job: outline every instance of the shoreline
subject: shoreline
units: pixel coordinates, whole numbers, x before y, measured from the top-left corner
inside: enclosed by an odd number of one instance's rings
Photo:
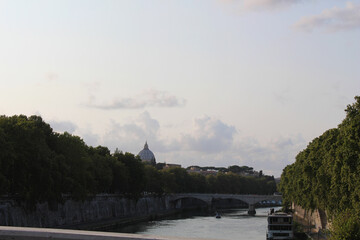
[[[131,225],[134,224],[156,220],[160,220],[167,217],[175,215],[184,211],[184,209],[180,209],[176,210],[170,210],[162,212],[149,214],[142,216],[125,217],[115,218],[106,219],[97,221],[76,224],[66,225],[55,226],[52,228],[61,229],[84,230],[93,231],[108,231],[113,229]]]

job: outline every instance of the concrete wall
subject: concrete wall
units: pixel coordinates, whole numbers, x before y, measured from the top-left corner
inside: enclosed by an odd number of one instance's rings
[[[317,209],[313,211],[304,209],[300,206],[293,203],[292,206],[296,220],[300,221],[302,224],[307,225],[313,226],[314,231],[315,230],[324,229],[328,229],[329,227],[326,214],[324,211],[320,210]]]
[[[78,224],[99,222],[114,219],[137,217],[146,216],[152,214],[159,214],[171,211],[173,207],[171,205],[168,197],[147,197],[141,198],[137,201],[124,198],[118,195],[100,195],[82,202],[80,201],[66,200],[64,204],[59,204],[49,207],[48,203],[37,204],[35,210],[31,211],[27,210],[19,204],[12,200],[0,200],[0,225],[4,226],[35,227],[66,227]]]
[[[0,227],[0,240],[191,240],[188,238],[166,237],[135,234],[107,233],[109,232],[99,232],[81,231],[71,230],[35,228],[9,227]],[[195,240],[201,240],[200,238]]]

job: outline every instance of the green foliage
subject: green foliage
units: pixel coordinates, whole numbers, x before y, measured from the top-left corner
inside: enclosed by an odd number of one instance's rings
[[[146,166],[145,164],[145,192],[150,193],[154,193],[157,195],[162,195],[164,191],[163,186],[163,173],[160,171],[159,171],[153,166],[147,164]]]
[[[244,166],[240,166],[242,167],[235,165],[231,166],[230,167],[229,165],[228,170],[234,173],[250,172],[253,172],[253,168],[252,167]]]
[[[63,196],[69,196],[77,200],[83,200],[92,195],[100,193],[115,193],[137,198],[144,194],[182,193],[186,192],[209,193],[271,194],[277,189],[273,177],[264,176],[260,177],[244,177],[237,174],[243,171],[252,171],[253,168],[233,166],[226,168],[205,167],[204,169],[210,169],[220,171],[216,176],[206,176],[196,173],[188,173],[184,168],[177,168],[163,169],[165,164],[158,164],[154,166],[143,164],[139,158],[130,153],[123,153],[117,149],[113,155],[108,148],[101,146],[95,147],[87,146],[81,138],[66,132],[62,134],[56,133],[38,116],[32,116],[28,117],[22,115],[9,117],[0,116],[0,195],[7,195],[25,201],[30,207],[39,202],[63,202]]]
[[[200,174],[194,173],[190,173],[189,175],[191,184],[189,187],[189,192],[201,193],[205,193],[209,192],[209,185],[205,176]]]
[[[12,196],[25,201],[30,206],[34,206],[35,202],[54,201],[62,201],[64,194],[69,195],[75,199],[82,200],[90,195],[98,193],[129,193],[135,195],[141,194],[144,189],[144,168],[139,159],[128,153],[118,153],[112,156],[108,148],[100,146],[95,148],[87,146],[82,139],[66,132],[62,134],[54,133],[50,126],[37,116],[28,117],[22,115],[9,117],[0,116],[0,194]]]
[[[189,192],[191,189],[191,183],[190,176],[185,169],[177,167],[173,168],[171,168],[162,170],[162,171],[164,178],[164,188],[165,192],[172,193],[182,193]]]
[[[353,216],[348,211],[360,212],[360,179],[359,175],[360,171],[360,97],[355,97],[355,103],[348,105],[345,111],[347,116],[337,128],[328,130],[319,137],[310,142],[306,149],[299,153],[296,157],[295,163],[287,166],[283,171],[280,184],[279,189],[283,194],[283,202],[286,204],[293,202],[307,209],[320,209],[325,210],[335,219],[342,218],[342,214]],[[336,220],[334,226],[336,230],[349,228],[358,224],[355,220],[348,222],[344,225],[340,224],[342,222]],[[358,239],[356,238],[333,238],[336,239]]]
[[[127,170],[128,174],[127,184],[122,185],[124,188],[122,189],[124,194],[129,194],[131,198],[132,197],[138,198],[140,195],[144,190],[145,186],[145,174],[144,165],[139,158],[130,153],[116,153],[112,156],[114,156],[116,160],[122,163],[123,163]]]
[[[334,218],[334,222],[332,223],[331,236],[330,240],[360,240],[360,217],[359,213],[358,213],[353,210],[348,209],[346,210],[345,210],[339,214]]]
[[[231,172],[225,173],[220,172],[215,175],[209,175],[205,176],[198,173],[192,173],[188,174],[185,169],[179,168],[169,169],[163,170],[164,186],[164,191],[168,193],[180,193],[184,192],[207,193],[239,194],[273,194],[276,190],[276,184],[274,178],[269,176],[257,177],[245,177]]]

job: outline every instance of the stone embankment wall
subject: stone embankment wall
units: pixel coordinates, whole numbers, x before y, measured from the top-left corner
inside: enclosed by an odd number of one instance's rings
[[[169,197],[145,197],[135,200],[128,199],[118,195],[97,195],[96,197],[83,201],[66,200],[63,204],[57,204],[50,207],[48,203],[37,204],[34,210],[27,210],[19,204],[12,200],[0,200],[0,225],[4,226],[49,227],[69,227],[86,223],[94,223],[104,221],[110,221],[116,219],[143,217],[170,212],[175,207],[170,205]]]
[[[1,240],[66,240],[202,240],[198,238],[189,238],[171,237],[137,234],[131,234],[108,232],[90,231],[68,230],[59,229],[41,228],[10,227],[6,226],[0,226],[0,235]]]
[[[311,226],[314,230],[318,231],[320,229],[324,230],[329,228],[329,222],[328,224],[326,213],[323,211],[318,209],[313,211],[304,209],[300,206],[293,203],[292,206],[293,211],[294,209],[294,214],[295,220],[296,220],[304,225],[309,226]]]

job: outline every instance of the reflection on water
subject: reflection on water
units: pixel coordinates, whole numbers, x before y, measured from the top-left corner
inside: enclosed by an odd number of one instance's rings
[[[215,218],[215,214],[208,214],[199,212],[182,214],[165,220],[148,222],[134,225],[115,230],[112,231],[127,233],[138,233],[150,235],[168,236],[183,237],[217,239],[225,239],[264,240],[266,236],[267,218],[266,219],[269,208],[258,208],[256,216],[247,216],[247,209],[242,209],[222,210],[218,211],[223,217],[219,219]]]

